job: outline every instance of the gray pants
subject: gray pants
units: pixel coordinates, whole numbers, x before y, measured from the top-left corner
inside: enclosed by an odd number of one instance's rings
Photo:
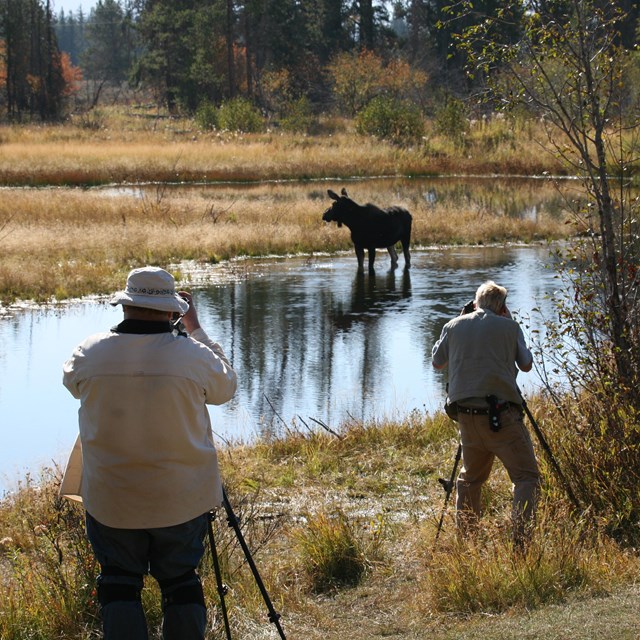
[[[195,571],[204,553],[204,540],[207,530],[207,514],[175,526],[153,529],[115,529],[101,524],[87,513],[86,520],[87,534],[101,568],[101,574],[98,579],[98,593],[102,606],[104,640],[148,640],[148,630],[140,598],[145,574],[149,573],[160,583],[163,599],[163,640],[204,640],[206,627],[206,611],[200,581]]]

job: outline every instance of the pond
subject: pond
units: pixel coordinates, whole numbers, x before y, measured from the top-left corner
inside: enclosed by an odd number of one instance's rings
[[[288,428],[319,428],[318,423],[337,429],[343,421],[401,417],[412,411],[433,412],[442,407],[446,374],[433,370],[430,361],[431,349],[444,323],[455,315],[485,279],[493,279],[509,289],[509,306],[524,322],[527,336],[540,322],[532,311],[536,307],[548,315],[553,312],[548,297],[557,285],[548,247],[510,246],[414,250],[411,271],[397,270],[388,272],[388,257],[382,255],[375,274],[356,275],[355,255],[272,258],[234,261],[208,269],[206,281],[193,289],[202,326],[223,346],[238,373],[239,387],[235,398],[226,405],[209,409],[217,441],[249,441],[262,433],[280,433]],[[121,310],[99,300],[88,300],[50,309],[22,310],[0,320],[0,419],[0,493],[10,489],[29,472],[36,475],[42,466],[63,465],[77,432],[77,403],[61,384],[61,366],[76,344],[89,334],[109,328],[121,320]],[[520,384],[526,395],[539,383],[534,372],[521,377]]]

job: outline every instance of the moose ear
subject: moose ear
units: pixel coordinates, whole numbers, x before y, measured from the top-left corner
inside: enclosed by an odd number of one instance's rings
[[[339,196],[333,191],[330,189],[329,188],[327,192],[329,196],[329,197],[337,201],[338,199],[339,201]]]
[[[341,191],[342,196],[347,197],[348,197],[347,191],[346,188],[343,187]]]

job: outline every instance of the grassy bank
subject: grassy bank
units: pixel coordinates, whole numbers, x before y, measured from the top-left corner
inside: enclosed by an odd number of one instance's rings
[[[246,537],[288,638],[310,640],[349,637],[353,640],[447,638],[582,638],[611,640],[637,638],[639,558],[598,533],[592,522],[571,516],[562,490],[547,473],[541,511],[532,545],[526,555],[515,554],[509,540],[510,485],[502,467],[496,468],[487,488],[487,513],[478,539],[466,543],[457,539],[450,511],[436,546],[433,541],[445,497],[436,478],[449,475],[457,440],[451,422],[443,416],[429,417],[416,412],[398,423],[344,424],[337,437],[326,432],[311,433],[301,425],[292,425],[285,434],[249,445],[231,444],[220,451],[223,475],[234,509],[241,519]],[[90,638],[99,624],[92,579],[95,568],[83,534],[81,510],[55,497],[58,473],[51,473],[43,483],[35,482],[1,502],[0,580],[5,595],[0,606],[0,636],[9,640],[21,638]],[[215,519],[214,528],[225,580],[232,588],[227,598],[234,639],[277,637],[267,619],[265,607],[234,536],[222,517]],[[206,556],[202,571],[211,617],[211,638],[224,638],[210,557]],[[143,594],[150,623],[160,622],[157,587],[150,579]]]
[[[559,193],[553,183],[515,184],[490,179],[468,186],[476,191],[474,199],[466,196],[466,186],[438,184],[438,201],[431,203],[411,180],[391,179],[382,181],[278,183],[240,187],[229,185],[207,188],[170,188],[165,185],[151,186],[143,192],[75,189],[0,190],[0,248],[0,301],[9,303],[17,299],[43,301],[110,292],[121,286],[129,269],[149,263],[164,266],[190,260],[208,264],[240,256],[276,255],[353,250],[348,231],[322,222],[322,214],[331,202],[326,193],[327,186],[337,188],[346,184],[355,201],[405,205],[414,215],[411,245],[415,247],[451,244],[481,244],[554,240],[575,232],[573,227],[566,224]],[[536,216],[524,219],[517,213],[533,201],[539,210]]]
[[[327,206],[326,186],[337,188],[354,177],[448,175],[532,175],[562,173],[553,155],[544,153],[537,141],[544,137],[531,123],[517,127],[505,121],[495,121],[471,130],[463,148],[432,132],[414,147],[402,147],[354,134],[351,123],[339,120],[324,122],[324,133],[313,137],[275,132],[249,135],[200,132],[191,120],[155,117],[137,117],[121,110],[104,110],[70,120],[65,125],[1,127],[0,184],[9,188],[0,191],[0,302],[9,303],[18,299],[45,301],[108,292],[119,286],[129,269],[148,263],[163,265],[189,260],[210,263],[239,256],[323,252],[351,249],[348,233],[321,223],[321,214]],[[514,189],[488,180],[478,201],[443,199],[429,203],[418,190],[399,179],[356,184],[350,193],[356,201],[406,205],[414,215],[412,245],[495,243],[556,239],[574,232],[561,215],[542,214],[524,220],[512,215],[504,194]],[[145,182],[155,184],[142,192],[68,188]],[[165,184],[213,182],[228,182],[212,191],[203,187],[179,191]],[[553,184],[547,184],[541,199],[557,197]],[[523,202],[533,186],[523,185]],[[43,188],[22,190],[23,185]]]
[[[357,177],[388,175],[522,175],[563,174],[564,170],[557,158],[542,147],[548,137],[538,122],[528,121],[516,123],[506,120],[479,122],[457,143],[439,134],[429,124],[423,139],[410,146],[402,147],[370,137],[357,136],[353,122],[339,119],[323,119],[318,135],[291,134],[276,130],[264,133],[204,132],[198,129],[193,120],[163,117],[116,109],[104,109],[76,117],[63,125],[1,126],[0,186],[83,186],[126,182],[171,181],[252,181]]]

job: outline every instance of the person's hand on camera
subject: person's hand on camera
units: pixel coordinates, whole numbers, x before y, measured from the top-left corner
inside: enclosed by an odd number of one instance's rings
[[[193,299],[191,294],[185,291],[181,291],[177,294],[189,303],[189,310],[181,317],[182,323],[189,334],[198,329],[200,325],[196,309],[193,303]]]

